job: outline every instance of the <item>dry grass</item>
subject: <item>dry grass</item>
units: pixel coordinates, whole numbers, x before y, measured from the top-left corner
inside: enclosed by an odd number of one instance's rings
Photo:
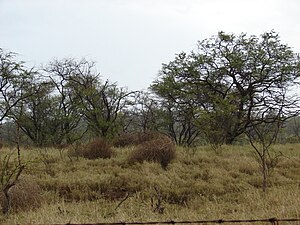
[[[114,139],[113,144],[116,147],[122,147],[135,146],[143,143],[157,138],[163,136],[160,133],[152,131],[148,131],[144,132],[135,132],[123,133],[119,136]]]
[[[176,157],[168,166],[168,170],[164,170],[159,163],[147,161],[143,163],[132,164],[128,163],[128,158],[135,148],[128,148],[114,149],[115,157],[111,158],[90,160],[82,158],[77,160],[66,157],[51,164],[55,175],[51,176],[45,172],[44,165],[39,159],[38,151],[34,150],[22,151],[24,160],[33,160],[25,172],[34,177],[42,190],[42,195],[45,200],[40,207],[26,212],[16,212],[5,218],[1,219],[0,224],[46,224],[85,223],[131,221],[170,220],[233,219],[246,219],[279,217],[300,217],[300,145],[295,144],[291,145],[274,146],[274,151],[280,151],[284,154],[275,170],[271,173],[269,190],[264,194],[261,190],[261,176],[258,164],[255,159],[249,146],[225,146],[220,154],[216,154],[207,147],[202,147],[192,150],[181,148],[176,148]],[[165,209],[163,214],[153,212],[150,200],[156,197],[155,187],[160,189],[162,200],[162,205]],[[52,149],[49,154],[60,159],[58,150]],[[127,199],[118,207],[119,203],[127,197]]]

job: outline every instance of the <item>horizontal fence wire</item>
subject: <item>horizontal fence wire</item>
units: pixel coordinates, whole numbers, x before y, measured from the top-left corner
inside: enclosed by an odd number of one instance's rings
[[[228,223],[226,224],[243,223],[269,223],[273,225],[277,225],[282,222],[294,222],[292,223],[298,222],[298,223],[294,225],[300,225],[300,218],[290,218],[282,219],[274,218],[271,218],[267,219],[261,219],[241,220],[225,220],[221,219],[217,220],[208,220],[188,221],[159,221],[139,222],[118,222],[98,223],[89,223],[77,224],[73,223],[61,224],[51,224],[54,225],[143,225],[162,224],[223,224]]]

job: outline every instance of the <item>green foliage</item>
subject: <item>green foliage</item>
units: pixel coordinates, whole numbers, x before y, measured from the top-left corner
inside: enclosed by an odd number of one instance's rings
[[[30,89],[33,77],[36,72],[32,70],[34,69],[29,70],[24,67],[23,62],[16,61],[16,54],[12,52],[5,52],[1,47],[0,50],[0,109],[0,122],[5,118],[14,118],[14,116],[11,112],[11,110],[17,108],[21,107],[22,101],[27,98],[33,94],[33,92],[24,92],[25,88],[26,90]]]
[[[259,37],[242,34],[238,36],[221,32],[216,36],[199,42],[197,50],[189,54],[183,53],[178,54],[172,62],[163,65],[158,79],[152,84],[152,90],[162,99],[163,107],[170,112],[172,124],[178,124],[178,120],[186,122],[179,125],[186,128],[188,124],[200,125],[199,129],[202,130],[201,124],[212,141],[215,133],[208,134],[210,129],[217,129],[217,135],[221,137],[215,141],[230,144],[250,127],[253,120],[257,123],[264,122],[259,120],[261,114],[270,110],[281,111],[283,115],[288,116],[294,113],[297,103],[296,99],[288,97],[287,90],[297,84],[293,81],[299,77],[299,57],[292,51],[290,47],[281,43],[278,34],[272,31],[263,34]],[[169,126],[178,134],[182,133],[180,129],[174,130],[173,126]],[[216,123],[222,126],[217,127]],[[203,111],[207,113],[198,113]]]
[[[23,132],[27,135],[36,146],[42,146],[53,145],[52,141],[54,138],[54,136],[60,133],[59,126],[60,122],[57,113],[56,109],[57,103],[56,99],[50,96],[52,90],[52,86],[47,83],[36,83],[32,85],[31,90],[23,90],[26,91],[34,91],[35,95],[29,96],[22,104],[22,108],[14,110],[13,113],[15,115],[15,119],[21,128]]]
[[[214,149],[219,149],[224,143],[233,141],[229,139],[227,131],[231,131],[234,130],[233,124],[235,123],[235,118],[233,112],[235,112],[235,106],[230,103],[230,101],[222,100],[218,104],[213,111],[204,110],[200,110],[197,114],[196,121],[197,126],[199,127],[204,134],[207,141]]]
[[[188,84],[184,82],[183,77],[196,75],[195,67],[190,64],[189,56],[185,53],[180,53],[174,60],[168,64],[164,64],[158,80],[154,81],[151,87],[152,91],[160,97],[160,106],[162,113],[158,116],[163,119],[162,124],[163,130],[167,132],[169,136],[171,136],[178,145],[186,145],[188,146],[192,144],[200,133],[200,129],[195,125],[194,117],[198,107],[197,103],[194,99],[194,93],[199,88],[191,83]],[[182,78],[179,76],[182,75]]]
[[[15,60],[16,54],[7,52],[0,48],[0,92],[1,101],[0,120],[11,118],[18,123],[22,130],[36,146],[44,146],[66,144],[71,144],[83,138],[100,137],[111,139],[124,132],[156,130],[166,134],[172,138],[176,144],[183,146],[190,146],[196,143],[204,135],[212,145],[231,144],[254,123],[264,122],[258,120],[262,114],[271,110],[277,112],[281,110],[283,116],[289,117],[294,112],[297,105],[297,100],[287,95],[290,88],[296,85],[295,81],[299,76],[299,57],[288,45],[282,44],[278,34],[272,30],[259,36],[249,36],[243,33],[239,35],[229,34],[220,31],[217,35],[199,42],[196,50],[188,54],[183,52],[177,55],[173,61],[163,65],[158,78],[151,86],[151,92],[133,92],[121,87],[110,81],[102,80],[96,70],[95,63],[84,59],[78,60],[70,58],[52,61],[40,71],[25,68],[22,62]]]
[[[90,62],[84,59],[78,61],[73,59],[62,59],[64,60],[52,62],[47,70],[51,73],[53,73],[58,76],[61,82],[58,82],[54,79],[52,80],[55,84],[60,93],[63,98],[60,103],[64,106],[62,109],[65,113],[73,112],[69,117],[72,118],[77,115],[81,115],[87,126],[87,129],[97,136],[108,138],[112,138],[119,130],[119,119],[120,113],[129,103],[127,97],[132,93],[123,88],[119,88],[116,84],[109,81],[102,81],[99,75],[96,71],[95,64],[94,62]],[[66,103],[66,99],[70,99]]]
[[[155,95],[150,92],[139,91],[134,93],[133,105],[130,109],[125,111],[126,114],[123,128],[124,127],[126,132],[136,132],[140,131],[141,132],[154,131],[161,130],[162,126],[161,110],[158,102]]]

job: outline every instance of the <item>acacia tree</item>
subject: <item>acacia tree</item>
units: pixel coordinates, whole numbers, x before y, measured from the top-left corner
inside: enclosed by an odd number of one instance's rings
[[[288,135],[288,141],[293,142],[300,142],[300,117],[298,116],[293,118],[287,121],[284,131],[286,132],[284,133]]]
[[[18,108],[22,101],[33,95],[33,92],[28,92],[24,93],[23,90],[25,88],[29,89],[32,79],[34,72],[33,70],[28,70],[24,67],[22,62],[15,61],[16,54],[11,52],[6,52],[0,47],[0,123],[5,119],[14,119],[12,112],[13,108]],[[20,143],[19,134],[18,132],[16,141],[17,147],[17,163],[12,163],[11,158],[12,154],[8,154],[1,159],[0,168],[0,174],[1,172],[0,181],[1,191],[4,196],[4,204],[2,210],[3,214],[8,214],[10,210],[11,202],[10,190],[16,184],[24,169],[25,165],[21,160]],[[19,125],[20,124],[16,123],[17,127],[17,133],[19,130]]]
[[[269,98],[275,99],[278,98],[287,101],[286,94],[286,89],[294,85],[299,75],[299,57],[286,45],[282,44],[277,33],[272,31],[263,34],[259,37],[242,34],[238,36],[221,32],[216,36],[198,43],[198,49],[190,54],[182,53],[177,56],[174,61],[164,65],[157,80],[153,84],[154,90],[160,97],[171,104],[176,108],[175,102],[188,107],[192,107],[194,119],[200,124],[204,124],[201,129],[208,131],[217,129],[226,144],[231,144],[240,135],[253,125],[253,119],[257,122],[254,116],[258,110],[271,108],[274,102],[265,100]]]
[[[12,52],[6,52],[0,48],[0,121],[9,116],[10,110],[18,105],[22,101],[32,95],[34,93],[30,92],[25,93],[23,92],[24,88],[29,89],[31,84],[32,78],[35,73],[33,70],[28,70],[24,67],[22,62],[15,61],[16,54]]]
[[[151,89],[160,99],[160,106],[163,111],[162,117],[164,118],[164,126],[167,130],[167,132],[175,141],[178,145],[191,145],[200,133],[200,129],[196,125],[195,114],[199,107],[198,103],[195,99],[194,93],[199,88],[190,83],[188,88],[181,76],[185,74],[193,74],[196,72],[194,67],[190,65],[190,61],[186,53],[181,53],[173,61],[168,64],[163,64],[163,68],[159,73],[159,78],[151,84]]]
[[[60,123],[57,107],[57,99],[52,95],[53,87],[50,83],[46,82],[37,82],[32,83],[31,90],[33,90],[35,94],[29,97],[21,102],[20,107],[12,109],[12,114],[22,130],[30,139],[36,146],[42,146],[53,145],[58,141],[54,138],[59,135],[59,139],[64,138],[58,134],[62,134],[59,129]],[[28,91],[27,89],[23,89],[24,92]]]
[[[54,61],[47,66],[44,70],[45,75],[40,71],[34,79],[32,79],[30,88],[23,88],[23,93],[27,93],[34,92],[34,95],[30,96],[20,103],[18,108],[15,107],[12,111],[15,119],[24,133],[28,136],[33,143],[38,146],[60,146],[66,144],[70,144],[81,137],[84,132],[84,129],[79,129],[79,124],[82,117],[80,113],[78,100],[70,87],[68,87],[68,83],[65,78],[72,72],[67,63],[61,65],[59,61]]]
[[[93,135],[108,138],[114,136],[117,131],[121,129],[119,121],[122,115],[122,111],[127,107],[130,102],[127,98],[133,93],[124,88],[120,88],[114,83],[107,81],[103,82],[100,78],[100,75],[96,71],[94,62],[90,62],[85,59],[79,61],[72,59],[63,59],[63,60],[53,62],[47,71],[55,74],[59,76],[59,79],[51,78],[61,96],[61,108],[64,113],[65,117],[74,119],[74,125],[68,124],[69,129],[70,128],[79,123],[82,117],[83,123],[87,124],[87,128]]]
[[[163,120],[162,127],[167,130],[169,136],[171,136],[178,145],[185,146],[191,146],[200,133],[200,129],[196,126],[195,121],[193,116],[194,114],[193,108],[191,107],[178,104],[173,105],[166,101],[163,101],[161,104],[163,110],[161,114]]]
[[[279,158],[282,154],[281,152],[279,153],[272,151],[272,145],[276,143],[277,138],[279,131],[280,131],[285,120],[279,112],[276,118],[273,112],[271,115],[261,115],[260,119],[264,121],[257,124],[253,124],[253,126],[248,129],[246,133],[249,139],[250,143],[254,150],[256,158],[260,166],[262,177],[262,189],[264,192],[267,190],[269,177],[271,170],[275,168],[278,162]]]
[[[84,72],[80,70],[84,68],[85,61],[83,60],[77,63],[72,59],[65,59],[63,60],[54,60],[47,65],[44,70],[49,81],[53,86],[56,100],[57,104],[57,116],[60,121],[58,136],[62,137],[62,140],[56,144],[61,144],[64,142],[67,144],[72,144],[73,142],[82,138],[86,131],[86,126],[82,123],[81,102],[79,97],[74,90],[70,78],[76,74]]]
[[[160,111],[159,103],[152,93],[141,91],[136,91],[132,97],[130,107],[123,111],[124,115],[123,126],[123,132],[134,132],[139,131],[143,132],[150,131],[158,131],[160,128],[160,115],[161,109]]]
[[[84,117],[88,124],[91,130],[95,135],[104,137],[109,138],[115,136],[122,127],[120,127],[121,123],[119,121],[123,115],[122,111],[126,109],[126,108],[130,102],[127,98],[131,93],[124,88],[120,88],[115,84],[107,81],[103,84],[99,83],[95,88],[87,89],[82,89],[83,93],[89,92],[87,95],[81,95],[84,105]]]
[[[173,108],[173,106],[166,101],[160,101],[158,97],[152,93],[140,91],[135,93],[135,97],[133,100],[133,105],[129,109],[125,111],[124,124],[125,131],[139,131],[143,132],[152,131],[163,133],[173,138],[174,141],[179,145],[191,145],[197,135],[198,130],[191,122],[191,118],[192,114],[187,112],[190,109],[185,109],[184,114],[179,115],[180,111]]]
[[[258,162],[261,168],[262,178],[262,187],[263,191],[266,191],[268,186],[268,181],[270,173],[276,166],[282,153],[281,152],[277,153],[272,149],[272,145],[276,143],[279,132],[283,129],[286,121],[294,117],[298,116],[300,111],[298,102],[297,98],[294,97],[287,94],[288,86],[282,86],[276,91],[282,94],[277,93],[277,95],[268,94],[257,96],[260,100],[261,104],[256,109],[253,113],[251,122],[251,126],[247,129],[246,133],[257,157]]]
[[[144,132],[154,130],[158,130],[158,120],[159,122],[158,113],[159,115],[158,103],[155,99],[151,94],[152,93],[143,92],[139,92],[135,103],[134,106],[135,107],[133,117],[135,117],[137,121],[136,122],[138,127]]]

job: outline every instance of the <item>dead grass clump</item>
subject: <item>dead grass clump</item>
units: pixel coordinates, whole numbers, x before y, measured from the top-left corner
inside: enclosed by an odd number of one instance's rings
[[[79,157],[83,157],[88,159],[107,158],[111,158],[113,152],[111,146],[106,140],[98,138],[84,145],[78,145],[73,149],[69,152],[69,156]]]
[[[127,196],[132,196],[143,191],[143,194],[147,193],[147,187],[149,187],[149,183],[147,179],[142,175],[138,173],[133,173],[132,174],[130,170],[122,169],[112,169],[112,173],[111,175],[107,175],[100,180],[99,181],[99,189],[101,193],[103,198],[104,198],[111,201],[119,200],[124,198]]]
[[[178,189],[174,189],[169,191],[166,197],[166,201],[170,204],[174,204],[186,206],[188,203],[192,194],[190,190],[190,188],[179,188],[179,191]]]
[[[135,145],[137,141],[137,133],[129,132],[131,133],[123,133],[114,139],[113,144],[116,147],[124,147],[128,146]]]
[[[161,134],[157,132],[151,131],[147,131],[145,132],[134,132],[124,133],[119,136],[114,140],[113,145],[116,147],[122,147],[138,145],[156,138],[160,136],[161,136]]]
[[[253,175],[257,173],[258,173],[258,169],[256,168],[254,167],[256,166],[251,165],[247,165],[241,164],[241,165],[238,169],[239,172],[247,175]]]
[[[161,134],[161,133],[153,131],[148,131],[144,132],[140,132],[137,134],[138,138],[138,140],[136,144],[138,145],[151,140],[158,139],[163,136],[163,137],[167,138],[166,136]]]
[[[69,184],[61,184],[56,187],[58,196],[66,201],[71,202],[87,201],[91,201],[99,199],[100,197],[99,193],[97,193],[97,190],[92,190],[95,188],[91,187],[87,186],[89,185],[78,183],[71,183]]]
[[[28,211],[40,207],[42,202],[41,189],[40,187],[34,179],[30,176],[23,176],[25,177],[21,177],[19,181],[9,190],[9,194],[11,198],[11,203],[10,210],[14,212],[24,211]],[[3,193],[1,193],[0,199],[0,203],[2,207],[6,204],[5,198]]]
[[[133,150],[129,156],[129,163],[141,162],[146,161],[153,162],[157,162],[161,164],[162,168],[166,169],[166,168],[171,161],[175,158],[175,145],[171,139],[165,136],[162,136],[159,138],[148,141],[145,142],[141,144],[134,150]]]

